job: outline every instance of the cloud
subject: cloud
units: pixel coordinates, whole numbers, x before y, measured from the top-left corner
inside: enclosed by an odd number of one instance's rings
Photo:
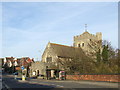
[[[50,26],[50,24],[52,28],[52,25],[57,25],[54,23],[63,22],[69,20],[74,17],[83,16],[89,11],[89,12],[94,10],[102,6],[98,5],[100,4],[95,5],[94,3],[90,5],[88,4],[90,3],[27,3],[23,2],[25,3],[3,3],[3,22],[4,20],[3,24],[13,27],[19,28],[24,29],[22,28],[29,29],[35,26],[36,26],[37,22],[38,23],[42,26],[44,26],[46,23],[46,26]],[[94,8],[90,8],[93,4]]]
[[[73,41],[73,36],[78,35],[83,33],[84,29],[84,24],[88,23],[88,30],[90,30],[90,33],[95,33],[98,31],[103,33],[103,37],[108,38],[116,47],[117,40],[117,36],[115,37],[117,33],[116,28],[117,16],[116,6],[117,8],[116,3],[4,3],[3,6],[3,47],[4,53],[3,51],[3,56],[8,56],[10,55],[18,57],[25,56],[36,57],[40,57],[42,54],[48,42],[49,41],[62,44],[68,45],[72,45]],[[115,42],[113,41],[116,40]]]
[[[61,42],[60,38],[61,39],[63,40],[64,36],[63,39],[61,35],[65,35],[65,33],[59,32],[50,31],[46,32],[42,31],[28,31],[20,30],[12,28],[7,28],[6,31],[8,32],[4,32],[3,43],[3,52],[4,50],[3,54],[4,56],[8,56],[10,55],[15,56],[19,55],[17,56],[27,56],[36,57],[36,56],[38,52],[36,51],[40,50],[42,52],[40,53],[41,55],[43,51],[45,47],[45,45],[49,42],[47,41],[59,42],[59,39]]]

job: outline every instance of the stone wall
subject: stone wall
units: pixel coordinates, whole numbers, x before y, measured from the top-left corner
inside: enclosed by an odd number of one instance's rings
[[[120,75],[66,75],[66,79],[75,80],[87,80],[98,81],[102,81],[115,82],[120,82]]]
[[[78,47],[82,48],[82,49],[86,54],[88,56],[93,57],[91,58],[96,59],[96,54],[95,56],[96,51],[96,47],[101,49],[102,51],[102,41],[100,44],[100,42],[102,39],[102,33],[100,32],[95,33],[97,34],[90,34],[90,33],[86,31],[85,33],[84,31],[84,33],[80,35],[74,36],[74,41],[73,45],[74,47]]]
[[[33,72],[35,72],[39,71],[39,74],[46,75],[46,66],[48,66],[49,68],[50,64],[49,63],[45,63],[38,61],[37,61],[33,63],[32,62],[31,67],[30,76],[33,76]]]
[[[48,45],[47,45],[45,50],[42,56],[42,62],[48,63],[47,58],[47,57],[51,57],[52,59],[51,63],[52,62],[56,62],[57,57],[55,53],[53,51],[53,47],[52,49],[50,43],[49,42]]]
[[[73,42],[74,47],[81,47],[83,50],[88,51],[89,51],[90,47],[89,48],[88,43],[89,45],[92,39],[93,42],[96,41],[102,40],[102,33],[101,32],[97,32],[96,35],[92,34],[91,34],[88,32],[84,32],[83,34],[76,36],[74,36],[74,44]],[[84,43],[84,47],[83,45]]]

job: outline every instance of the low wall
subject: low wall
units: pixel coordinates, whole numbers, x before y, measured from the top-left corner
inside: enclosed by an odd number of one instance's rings
[[[66,75],[66,79],[75,80],[88,80],[99,81],[103,81],[116,82],[120,82],[120,75]]]

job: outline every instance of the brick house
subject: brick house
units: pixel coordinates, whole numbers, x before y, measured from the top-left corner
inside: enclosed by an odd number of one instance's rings
[[[34,63],[34,59],[31,59],[28,57],[17,58],[11,57],[5,57],[3,61],[3,65],[4,71],[9,73],[13,73],[18,70],[21,70],[21,66],[23,66],[27,69],[31,64],[33,61]]]

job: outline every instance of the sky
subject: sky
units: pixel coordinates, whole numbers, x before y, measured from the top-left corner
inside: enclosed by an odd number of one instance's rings
[[[2,41],[2,57],[12,56],[15,57],[27,57],[33,58],[36,60],[41,60],[41,57],[46,46],[48,42],[55,43],[72,46],[73,44],[73,36],[79,35],[83,33],[85,30],[85,24],[89,25],[88,26],[87,28],[89,33],[96,34],[96,32],[102,32],[103,40],[107,40],[111,42],[111,45],[115,48],[119,47],[118,46],[118,3],[116,2],[4,2],[1,4],[0,2],[0,7],[2,7],[2,37],[0,38]]]

